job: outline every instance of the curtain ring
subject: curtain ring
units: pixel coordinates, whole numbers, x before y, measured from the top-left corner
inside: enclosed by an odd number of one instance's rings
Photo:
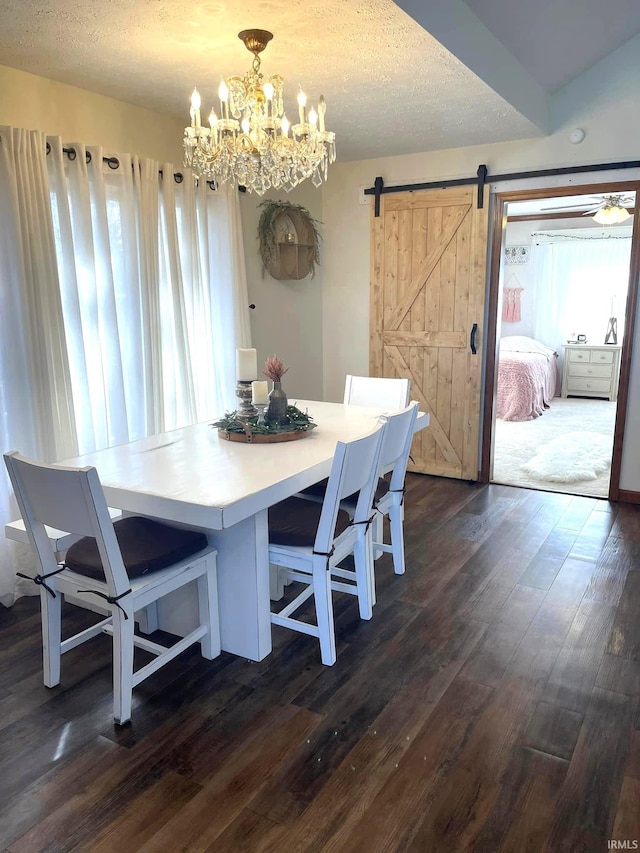
[[[51,146],[49,142],[47,140],[46,145],[46,155],[49,155],[51,152]]]
[[[92,156],[90,151],[86,150],[85,155],[86,164],[90,164],[92,161]]]
[[[182,173],[178,172],[175,172],[173,178],[174,176],[174,181],[179,184],[183,182],[184,178]]]
[[[110,169],[115,170],[119,169],[120,163],[117,157],[107,157],[103,158],[103,162],[107,163]]]
[[[76,159],[77,155],[76,150],[72,147],[68,148],[63,148],[63,152],[67,155],[69,160],[73,161]]]

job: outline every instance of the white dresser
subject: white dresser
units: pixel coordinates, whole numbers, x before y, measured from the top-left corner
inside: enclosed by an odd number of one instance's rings
[[[566,344],[564,348],[564,363],[562,385],[562,397],[573,396],[600,397],[616,401],[618,392],[621,347],[617,345],[608,345],[594,346],[587,344]]]

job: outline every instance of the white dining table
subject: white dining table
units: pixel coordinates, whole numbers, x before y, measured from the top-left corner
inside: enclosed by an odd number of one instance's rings
[[[146,515],[203,530],[217,549],[219,606],[222,650],[256,661],[263,659],[271,650],[267,508],[329,475],[337,441],[357,439],[369,433],[385,409],[300,400],[294,403],[312,417],[317,427],[301,440],[267,444],[248,444],[224,440],[208,421],[61,461],[70,467],[93,466],[97,469],[109,506],[130,514]],[[158,626],[177,635],[185,635],[197,621],[196,589],[185,588],[158,602]],[[416,431],[428,426],[428,414],[419,413]]]

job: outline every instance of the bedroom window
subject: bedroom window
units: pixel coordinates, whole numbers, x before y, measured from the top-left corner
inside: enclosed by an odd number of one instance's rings
[[[622,343],[632,235],[602,237],[602,230],[597,228],[597,235],[591,236],[585,234],[583,229],[578,236],[568,233],[551,234],[541,233],[533,234],[532,260],[534,278],[537,282],[536,300],[537,306],[533,337],[561,353],[562,346],[575,335],[584,333],[589,343],[603,344],[609,318],[616,317],[618,321],[618,343]]]

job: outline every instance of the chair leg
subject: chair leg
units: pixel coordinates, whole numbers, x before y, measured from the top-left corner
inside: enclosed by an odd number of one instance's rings
[[[131,717],[133,678],[134,646],[134,614],[130,608],[126,608],[128,619],[115,605],[112,609],[113,625],[113,712],[116,723],[123,724],[129,721]]]
[[[200,640],[202,656],[206,659],[212,660],[219,655],[221,651],[219,622],[217,577],[215,559],[215,555],[210,555],[207,559],[207,572],[197,579],[199,615],[200,625],[206,625],[208,629],[207,634]]]
[[[61,609],[62,595],[59,591],[55,591],[55,598],[42,586],[40,593],[41,607],[43,655],[43,680],[46,687],[54,687],[60,683],[61,660]]]
[[[279,566],[270,563],[269,570],[270,596],[270,601],[278,601],[282,599],[284,595],[284,580],[281,572]]]
[[[314,558],[312,571],[315,606],[316,612],[322,663],[326,665],[333,665],[336,661],[336,653],[334,620],[332,603],[331,580],[331,573],[327,569],[325,558]]]
[[[142,634],[150,634],[158,630],[159,624],[157,602],[156,600],[137,613],[139,628]]]
[[[403,509],[402,505],[394,505],[390,507],[389,516],[394,573],[399,575],[405,573],[405,560],[404,547],[403,524]]]
[[[372,576],[372,563],[371,540],[368,531],[367,534],[358,538],[354,546],[354,556],[359,612],[362,619],[368,620],[372,618],[372,608],[375,601],[375,589]]]
[[[375,517],[373,523],[373,543],[384,543],[384,515],[379,511],[375,513]],[[374,544],[373,553],[373,560],[377,560],[384,552],[380,549],[376,549]]]

